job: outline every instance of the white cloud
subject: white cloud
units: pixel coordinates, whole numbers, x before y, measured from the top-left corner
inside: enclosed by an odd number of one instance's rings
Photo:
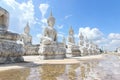
[[[76,38],[79,38],[79,35],[78,34],[74,34],[75,39]]]
[[[120,34],[118,33],[110,33],[108,36],[109,44],[107,44],[107,49],[111,50],[115,50],[116,48],[120,47]]]
[[[42,24],[43,23],[47,23],[47,19],[46,18],[42,18],[44,19],[41,19]]]
[[[120,40],[111,40],[110,45],[114,46],[120,46]],[[110,46],[110,47],[111,47],[112,46]]]
[[[104,47],[105,50],[113,51],[117,48],[120,47],[120,37],[119,39],[120,35],[119,33],[109,33],[111,34],[107,34],[109,35],[105,37],[107,38],[103,38],[101,39],[96,41],[96,43]]]
[[[85,37],[86,35],[88,39],[93,41],[95,43],[99,45],[99,47],[104,47],[105,50],[113,51],[114,50],[118,47],[120,47],[120,34],[118,33],[113,33],[107,34],[109,35],[105,37],[102,35],[105,35],[101,32],[103,31],[101,31],[97,28],[94,28],[87,27],[83,28],[79,28],[79,36],[81,32],[82,32]]]
[[[106,38],[102,37],[102,38],[95,41],[95,43],[96,43],[102,46],[103,45],[104,47],[104,45],[109,43],[109,40]]]
[[[64,19],[67,19],[71,17],[72,15],[71,14],[66,16],[65,15]]]
[[[36,34],[33,36],[33,38],[32,43],[35,44],[40,44],[40,40],[42,36],[42,34],[40,33]]]
[[[108,50],[112,51],[116,50],[116,48],[120,47],[120,40],[109,40],[109,43],[105,45],[105,49]]]
[[[44,3],[40,4],[39,8],[42,15],[42,17],[40,21],[41,21],[41,27],[44,28],[45,28],[46,25],[47,27],[47,18],[45,18],[45,15],[49,7],[49,4],[45,4]]]
[[[43,28],[44,29],[47,25],[47,19],[46,18],[42,18],[41,21],[41,28]]]
[[[30,26],[33,26],[35,22],[35,18],[34,14],[35,14],[34,10],[34,6],[32,0],[28,0],[27,2],[19,3],[17,1],[13,0],[2,0],[0,4],[1,6],[2,7],[6,9],[6,11],[7,9],[10,14],[10,19],[9,17],[10,21],[10,24],[9,22],[10,26],[10,28],[9,26],[10,30],[15,30],[13,31],[19,32],[23,31],[23,29],[28,21],[30,24]]]
[[[118,33],[110,33],[108,36],[109,39],[116,39],[120,40],[120,34]]]
[[[42,34],[37,34],[36,36],[37,38],[41,38]]]
[[[61,32],[58,32],[57,35],[58,41],[61,42],[62,42],[64,36],[65,39],[66,38],[65,33]]]
[[[56,35],[61,38],[63,38],[64,35],[59,33]]]
[[[98,28],[94,28],[87,27],[83,28],[79,28],[79,36],[81,32],[85,37],[86,35],[88,39],[93,40],[97,40],[102,38],[103,34]]]
[[[40,4],[40,6],[39,7],[42,14],[42,17],[44,17],[46,13],[48,8],[49,8],[49,5],[47,4]]]
[[[57,25],[58,30],[59,29],[61,29],[65,26],[63,25]]]
[[[66,37],[64,32],[58,32],[57,35],[59,37],[63,37],[61,38]]]

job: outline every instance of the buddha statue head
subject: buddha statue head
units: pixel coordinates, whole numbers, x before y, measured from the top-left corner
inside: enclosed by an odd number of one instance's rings
[[[76,44],[75,43],[74,38],[74,31],[71,26],[69,30],[68,42],[72,45]]]
[[[27,34],[29,34],[30,30],[29,23],[27,23],[24,29],[24,33]]]
[[[73,29],[72,28],[71,26],[69,30],[69,35],[73,35],[74,33]]]
[[[53,27],[55,23],[55,19],[52,15],[52,10],[51,13],[48,19],[47,20],[48,26],[52,28],[53,28]]]
[[[85,40],[88,44],[89,41],[87,37],[87,35]]]
[[[84,38],[84,37],[82,33],[80,33],[79,37],[82,41]]]

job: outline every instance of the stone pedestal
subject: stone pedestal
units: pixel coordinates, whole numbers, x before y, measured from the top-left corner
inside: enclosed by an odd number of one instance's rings
[[[32,36],[30,34],[30,30],[29,23],[27,23],[24,29],[24,34],[23,32],[20,36],[20,43],[22,43],[24,47],[25,51],[25,54],[23,55],[38,55],[39,46],[41,45],[33,45],[32,42]]]
[[[66,56],[69,57],[77,57],[81,55],[81,53],[78,46],[76,44],[75,46],[74,33],[74,29],[73,31],[72,26],[69,30],[68,42],[67,47],[67,52]]]
[[[67,56],[65,56],[66,52],[66,50],[64,46],[60,44],[55,44],[51,45],[41,45],[38,52],[39,52],[41,59],[63,59]]]
[[[79,48],[81,52],[81,56],[86,56],[90,55],[89,52],[88,48],[84,47],[85,46],[80,46],[80,48]]]
[[[0,37],[0,63],[11,63],[24,61],[24,59],[22,58],[24,51],[24,49],[22,45],[21,44],[17,44],[16,41],[12,40],[9,39],[16,39],[18,35],[17,34],[11,35],[10,36],[11,32],[10,35],[9,33],[8,31],[7,34],[3,34],[6,35],[7,35],[9,34],[9,36],[9,37],[6,36],[6,38],[5,40],[5,36],[1,36]],[[1,35],[1,32],[0,34]]]
[[[81,53],[78,46],[70,46],[72,47],[68,47],[66,57],[77,57],[81,56]]]
[[[23,47],[25,48],[25,54],[23,55],[39,55],[38,51],[39,49],[39,45],[30,45],[32,46],[27,46]]]
[[[0,7],[0,64],[3,63],[11,63],[20,62],[24,61],[23,57],[22,57],[24,53],[24,49],[22,45],[21,44],[17,44],[16,40],[17,41],[19,39],[20,35],[18,34],[7,31],[9,22],[9,13],[4,9]]]

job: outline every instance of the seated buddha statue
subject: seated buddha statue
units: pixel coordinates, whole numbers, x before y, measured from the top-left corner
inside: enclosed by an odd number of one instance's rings
[[[72,26],[69,31],[68,42],[67,48],[67,52],[66,56],[69,57],[81,56],[80,55],[79,45],[78,47],[75,43],[74,36],[74,29],[73,31]]]
[[[72,28],[72,26],[69,31],[68,42],[68,48],[70,46],[74,46],[75,45],[74,36],[74,32]]]
[[[28,22],[24,29],[24,32],[25,33],[21,34],[21,39],[20,39],[23,43],[26,47],[27,46],[30,45],[28,46],[32,45],[32,36],[29,34],[30,30],[30,29]]]
[[[82,33],[80,33],[79,38],[80,38],[79,45],[81,47],[85,46],[84,45],[84,37]]]
[[[56,43],[57,39],[57,33],[55,29],[54,30],[55,19],[52,15],[52,11],[48,19],[47,20],[48,27],[45,28],[44,31],[43,35],[41,39],[41,43],[44,45],[49,45],[55,43]]]

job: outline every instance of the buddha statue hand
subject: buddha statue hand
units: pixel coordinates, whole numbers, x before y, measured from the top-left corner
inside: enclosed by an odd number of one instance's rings
[[[42,44],[47,45],[53,44],[53,42],[51,38],[47,37],[43,37],[42,40],[43,38],[42,43]]]

